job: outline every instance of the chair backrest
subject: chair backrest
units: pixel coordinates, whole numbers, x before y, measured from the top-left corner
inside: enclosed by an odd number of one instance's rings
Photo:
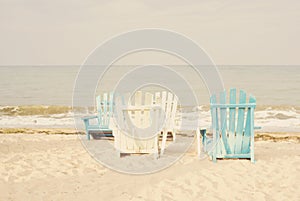
[[[131,120],[138,128],[146,128],[150,126],[151,124],[150,114],[150,110],[148,109],[143,110],[129,111]],[[153,104],[153,94],[147,92],[137,91],[136,91],[130,101],[130,105],[133,106],[135,106],[137,108],[142,108],[142,106],[152,106]]]
[[[161,105],[161,106],[165,113],[165,120],[166,118],[165,127],[167,129],[173,129],[175,126],[175,120],[178,103],[178,97],[170,92],[164,91],[160,92],[157,92],[155,93],[154,104]]]
[[[239,95],[239,100],[237,101],[236,93],[236,89],[231,89],[230,92],[228,103],[226,103],[226,92],[221,92],[218,97],[216,95],[212,95],[210,99],[211,107],[212,122],[213,136],[213,140],[217,154],[245,154],[250,153],[250,147],[251,137],[254,137],[254,111],[256,104],[256,99],[250,94],[248,104],[246,101],[246,93],[241,89]]]
[[[112,118],[113,112],[114,100],[113,93],[111,92],[109,93],[104,93],[98,96],[97,96],[96,100],[98,116],[98,121],[102,128],[109,128],[110,120],[111,116]]]

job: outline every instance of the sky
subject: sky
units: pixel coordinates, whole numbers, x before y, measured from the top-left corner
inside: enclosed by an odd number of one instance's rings
[[[162,0],[125,0],[50,0],[0,0],[0,65],[78,65],[82,64],[91,51],[101,43],[115,35],[136,29],[151,28],[159,28],[171,30],[182,34],[198,43],[210,56],[216,64],[223,65],[300,65],[300,0],[254,0],[250,1],[234,0],[192,0],[188,1]],[[137,62],[135,57],[130,62]]]

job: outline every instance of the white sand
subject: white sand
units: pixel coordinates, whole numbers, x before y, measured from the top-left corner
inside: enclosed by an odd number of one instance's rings
[[[136,176],[118,173],[102,166],[92,159],[75,135],[41,135],[11,134],[9,135],[0,135],[0,200],[297,200],[300,196],[299,186],[300,182],[300,144],[293,142],[274,142],[260,141],[255,143],[257,163],[253,165],[247,160],[225,160],[219,161],[215,164],[207,159],[203,160],[197,159],[195,146],[191,148],[189,152],[173,166],[154,174]]]

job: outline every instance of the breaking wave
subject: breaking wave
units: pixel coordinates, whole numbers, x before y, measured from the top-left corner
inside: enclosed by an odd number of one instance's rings
[[[74,121],[74,108],[67,106],[44,106],[34,105],[32,106],[4,106],[0,107],[0,128],[75,128]],[[255,126],[261,126],[262,128],[259,132],[300,132],[300,107],[284,105],[277,106],[267,105],[259,105],[255,111]],[[192,108],[184,107],[178,108],[177,118],[185,119],[187,123],[197,121],[199,120],[199,126],[209,128],[211,123],[210,109],[209,105],[204,105],[196,108]],[[75,118],[79,118],[91,113],[91,111],[96,111],[92,108],[76,108],[77,112],[79,110],[82,112]],[[188,128],[190,125],[182,125],[181,128]]]

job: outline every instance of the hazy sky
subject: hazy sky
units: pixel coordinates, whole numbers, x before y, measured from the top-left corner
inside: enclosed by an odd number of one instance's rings
[[[207,0],[184,1],[166,0],[131,0],[104,0],[100,1],[80,0],[0,0],[0,65],[61,64],[81,64],[89,53],[100,43],[114,35],[134,29],[145,28],[160,28],[172,30],[183,34],[192,39],[205,49],[217,64],[253,64],[257,65],[271,64],[300,65],[300,0],[255,0],[247,1],[227,0],[223,1]]]

